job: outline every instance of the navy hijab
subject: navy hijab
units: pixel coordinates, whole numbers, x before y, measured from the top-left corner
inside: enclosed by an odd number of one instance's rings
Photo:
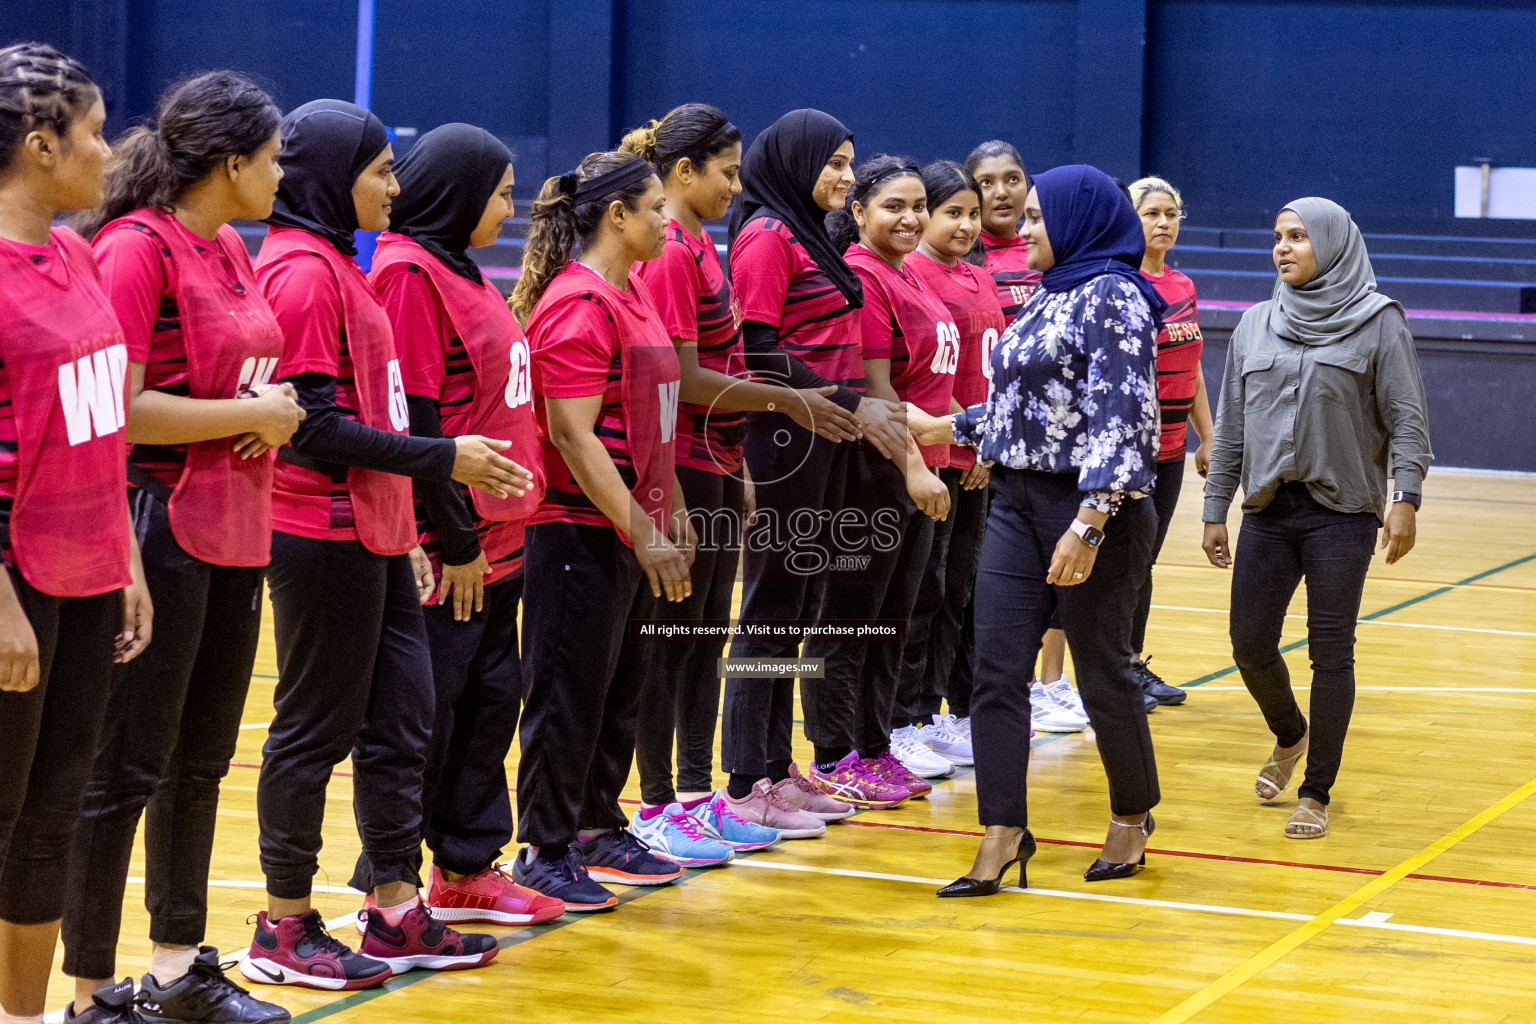
[[[394,170],[402,192],[392,205],[391,230],[408,236],[444,262],[451,270],[479,285],[484,281],[479,267],[467,254],[470,238],[513,157],[503,142],[482,128],[454,122],[429,131],[419,139]]]
[[[1065,165],[1034,176],[1033,182],[1056,263],[1043,274],[1042,287],[1049,293],[1068,291],[1104,273],[1120,276],[1140,290],[1147,301],[1160,332],[1167,305],[1151,281],[1139,271],[1146,244],[1142,224],[1129,199],[1112,177],[1089,165]]]
[[[773,217],[783,221],[821,269],[839,289],[852,309],[863,307],[862,283],[831,240],[825,226],[826,211],[817,205],[811,193],[828,160],[852,134],[839,120],[821,111],[807,108],[788,112],[756,137],[743,159],[740,171],[743,190],[740,203],[732,222],[732,239],[748,221],[760,217]]]
[[[358,227],[352,189],[359,175],[389,144],[388,132],[377,116],[359,106],[339,100],[314,100],[291,111],[278,125],[283,146],[279,159],[284,173],[268,224],[302,229],[323,237],[344,255],[355,256],[354,232]]]

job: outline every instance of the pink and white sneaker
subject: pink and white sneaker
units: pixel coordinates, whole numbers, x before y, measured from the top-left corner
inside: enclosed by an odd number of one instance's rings
[[[776,830],[782,840],[817,838],[825,834],[827,826],[822,819],[806,812],[784,798],[767,779],[760,779],[746,797],[738,801],[731,798],[728,791],[721,790],[720,796],[733,813],[744,820]],[[786,779],[777,786],[783,786],[790,780]]]
[[[904,803],[911,795],[906,788],[896,784],[871,768],[874,762],[862,760],[855,750],[847,755],[829,773],[813,769],[809,776],[810,782],[824,794],[856,808],[873,809],[892,809]]]
[[[821,792],[801,773],[796,764],[790,763],[789,768],[789,777],[771,787],[780,797],[806,813],[823,821],[837,821],[855,814],[854,808]]]
[[[926,779],[913,773],[895,754],[892,750],[888,749],[877,759],[865,759],[864,764],[872,771],[880,775],[888,781],[907,790],[911,798],[917,799],[925,798],[932,790],[932,784]]]

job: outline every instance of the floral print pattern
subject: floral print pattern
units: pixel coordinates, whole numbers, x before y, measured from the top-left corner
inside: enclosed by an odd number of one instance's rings
[[[1145,298],[1132,284],[1116,275],[1104,274],[1066,292],[1037,292],[998,342],[991,355],[991,381],[987,400],[953,416],[955,440],[978,448],[981,460],[1010,467],[1055,473],[1076,472],[1085,505],[1113,514],[1124,496],[1140,497],[1150,493],[1154,484],[1160,431],[1155,359],[1157,327]]]

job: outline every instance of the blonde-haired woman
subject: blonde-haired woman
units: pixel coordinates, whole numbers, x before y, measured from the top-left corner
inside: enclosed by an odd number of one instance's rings
[[[1182,705],[1188,692],[1166,683],[1146,665],[1145,636],[1153,587],[1151,564],[1156,560],[1168,532],[1182,487],[1187,447],[1187,425],[1192,425],[1200,443],[1195,456],[1196,469],[1203,477],[1207,471],[1212,433],[1212,417],[1201,368],[1203,341],[1198,322],[1196,287],[1186,275],[1166,264],[1167,254],[1176,242],[1185,212],[1180,191],[1161,177],[1142,177],[1129,187],[1130,196],[1140,218],[1147,243],[1140,269],[1168,305],[1157,341],[1158,400],[1160,408],[1161,436],[1153,501],[1157,516],[1155,540],[1133,623],[1132,646],[1136,654],[1132,665],[1146,695],[1162,705]]]

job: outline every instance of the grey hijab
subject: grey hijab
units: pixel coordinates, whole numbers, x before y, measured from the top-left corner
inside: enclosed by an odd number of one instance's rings
[[[1331,200],[1308,196],[1283,207],[1297,214],[1308,232],[1317,262],[1317,272],[1312,280],[1296,289],[1277,278],[1269,320],[1270,329],[1277,335],[1307,345],[1324,345],[1336,342],[1352,334],[1394,301],[1378,292],[1376,281],[1362,234],[1346,210]]]

